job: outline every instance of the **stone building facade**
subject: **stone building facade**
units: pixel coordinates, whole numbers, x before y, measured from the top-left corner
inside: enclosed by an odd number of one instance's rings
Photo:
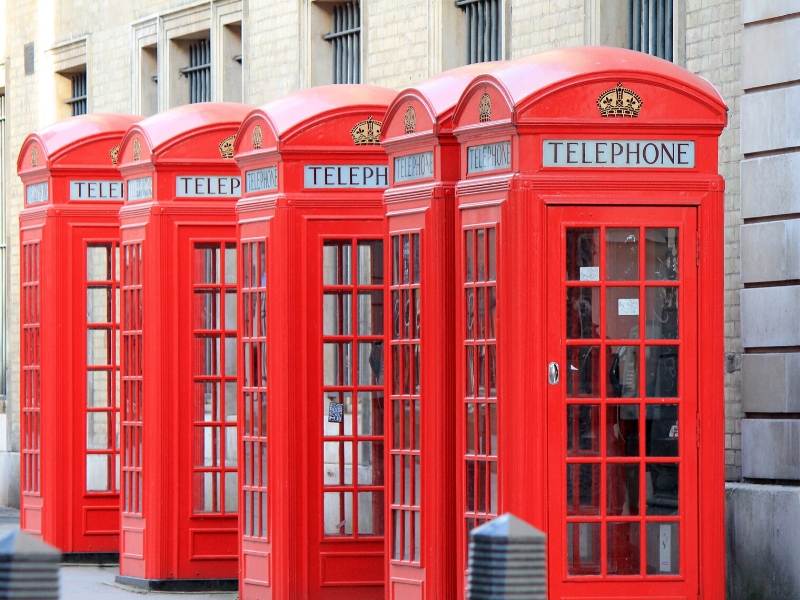
[[[731,564],[741,572],[732,598],[750,598],[744,593],[779,569],[787,595],[763,595],[775,599],[800,597],[800,552],[782,557],[783,545],[770,534],[770,516],[786,521],[787,544],[796,544],[800,510],[800,452],[796,440],[800,438],[800,358],[800,327],[794,319],[800,304],[800,220],[800,90],[800,0],[672,0],[674,61],[714,83],[729,106],[729,124],[720,141],[720,170],[726,180],[726,357],[726,411],[725,462],[728,481]],[[0,86],[3,90],[4,122],[2,195],[4,231],[0,235],[0,268],[5,269],[5,401],[0,433],[0,503],[18,503],[19,395],[18,214],[22,204],[22,187],[14,174],[19,145],[27,133],[70,114],[70,83],[75,73],[85,73],[88,111],[150,114],[188,101],[184,69],[192,40],[208,39],[211,50],[210,98],[260,104],[298,88],[331,82],[332,48],[323,36],[333,28],[335,0],[145,0],[111,3],[88,0],[5,0],[2,4]],[[399,89],[466,62],[465,10],[453,0],[360,0],[360,81]],[[558,47],[589,44],[628,45],[629,0],[496,0],[501,8],[501,57],[513,58]]]

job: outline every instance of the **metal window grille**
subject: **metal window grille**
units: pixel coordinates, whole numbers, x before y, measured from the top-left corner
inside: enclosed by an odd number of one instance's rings
[[[465,11],[466,22],[467,63],[471,64],[480,62],[501,60],[502,50],[502,11],[501,0],[456,0],[455,4]]]
[[[71,96],[66,103],[70,105],[72,116],[82,115],[87,113],[87,73],[85,71],[71,75]]]
[[[324,39],[333,45],[333,83],[360,83],[361,78],[360,67],[360,3],[355,1],[338,4],[333,9],[333,31],[325,35]]]
[[[189,103],[207,102],[211,101],[211,53],[210,42],[207,38],[194,41],[189,46],[189,66],[180,70],[181,73],[187,77],[189,84]]]
[[[629,27],[628,32],[629,48],[669,60],[673,60],[673,0],[629,0]]]

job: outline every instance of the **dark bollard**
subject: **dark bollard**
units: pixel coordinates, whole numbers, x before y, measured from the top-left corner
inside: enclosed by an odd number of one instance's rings
[[[470,539],[467,578],[467,600],[546,600],[547,595],[546,580],[546,535],[510,513],[507,513],[470,531]]]
[[[39,539],[16,528],[0,539],[0,600],[57,600],[59,596],[59,568],[60,552]]]

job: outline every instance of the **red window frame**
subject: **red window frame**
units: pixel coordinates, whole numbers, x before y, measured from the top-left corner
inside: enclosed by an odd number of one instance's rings
[[[421,326],[421,235],[419,231],[391,235],[391,266],[392,274],[390,293],[392,311],[391,354],[391,433],[391,469],[393,476],[393,487],[390,505],[392,534],[392,562],[420,566],[421,509],[421,412],[422,408],[420,354]]]
[[[143,319],[144,315],[143,294],[143,244],[141,240],[123,243],[122,248],[123,262],[121,287],[122,291],[122,321],[121,325],[122,353],[121,377],[122,383],[122,414],[121,421],[122,437],[121,468],[123,491],[122,513],[136,515],[142,515],[143,447]]]
[[[383,373],[384,358],[383,311],[384,284],[383,239],[366,238],[328,239],[323,240],[322,299],[322,364],[326,366],[326,356],[331,356],[336,366],[336,373],[326,380],[326,370],[323,366],[321,395],[323,414],[322,445],[322,503],[321,525],[323,539],[347,538],[352,539],[367,538],[374,539],[384,535],[384,496]],[[369,298],[371,332],[365,333],[360,329],[359,310],[360,298]],[[378,377],[374,376],[375,367],[370,363],[373,375],[365,378],[361,368],[365,352],[370,349],[368,361],[374,359],[377,346],[380,365]],[[327,506],[326,498],[334,499],[331,507],[338,507],[340,517],[336,532],[326,527]],[[362,493],[371,505],[372,522],[368,525],[360,523],[359,508]],[[369,283],[362,280],[360,248],[370,247]],[[369,406],[370,424],[368,434],[361,431],[362,400]],[[337,248],[334,273],[326,270],[326,253],[328,248]],[[330,469],[326,463],[326,448],[337,458],[338,469]],[[369,448],[369,462],[362,481],[361,455]],[[341,422],[331,423],[331,415],[340,409],[334,405],[341,405]],[[336,315],[336,319],[326,322],[326,314]],[[351,417],[349,430],[347,426],[348,404]],[[325,302],[333,299],[335,308]],[[349,253],[349,264],[343,257]],[[350,466],[349,476],[347,471],[348,457]],[[348,502],[350,514],[348,530]]]
[[[120,328],[119,317],[120,284],[119,277],[119,243],[114,241],[104,242],[94,241],[86,244],[85,253],[85,282],[87,346],[86,353],[86,466],[85,489],[88,494],[115,493],[119,491],[119,471],[120,467],[119,446],[119,332]],[[92,487],[90,481],[93,474],[105,472],[105,484],[100,487]],[[106,318],[97,320],[96,315],[98,310]],[[99,361],[95,359],[95,350],[101,350]],[[94,460],[99,463],[99,470],[92,467]],[[105,256],[99,257],[91,255],[99,251]],[[103,341],[97,340],[98,333]]]
[[[267,429],[268,399],[267,368],[267,240],[242,241],[241,248],[241,351],[240,377],[242,386],[241,393],[242,468],[241,505],[242,531],[245,538],[268,541],[270,532],[268,514],[268,433]]]
[[[21,442],[22,462],[22,490],[26,495],[41,495],[41,333],[40,324],[41,320],[40,255],[40,241],[22,243],[22,272],[21,295],[22,329],[22,379],[22,427],[23,434]]]
[[[470,530],[496,517],[498,513],[499,500],[498,413],[500,409],[497,391],[497,251],[498,224],[465,227],[463,231],[464,293],[461,300],[463,308],[464,356],[465,375],[464,388],[463,472],[464,514],[467,544]]]
[[[237,421],[237,247],[235,242],[213,241],[197,241],[193,246],[192,288],[193,382],[193,412],[192,508],[193,514],[229,514],[238,512]]]

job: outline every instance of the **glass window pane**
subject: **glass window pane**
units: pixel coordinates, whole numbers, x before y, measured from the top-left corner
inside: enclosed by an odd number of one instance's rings
[[[572,339],[595,338],[600,338],[600,316],[601,312],[600,299],[600,290],[596,287],[568,287],[567,291],[566,308],[566,336]]]
[[[225,411],[224,420],[236,422],[237,417],[237,382],[225,382]]]
[[[352,443],[339,441],[325,441],[323,444],[324,458],[323,471],[323,483],[326,485],[348,485],[352,484]]]
[[[400,240],[401,236],[397,235],[392,236],[392,284],[396,285],[399,283],[400,275]]]
[[[238,497],[237,472],[225,472],[225,513],[237,513],[238,509]]]
[[[384,405],[383,392],[358,392],[358,433],[361,435],[383,435]]]
[[[636,522],[626,522],[624,523],[609,523],[607,531],[608,538],[607,545],[608,575],[632,575],[640,573],[640,524]]]
[[[87,289],[86,306],[86,313],[87,323],[107,323],[112,321],[111,298],[111,289],[108,287],[90,287]]]
[[[567,566],[569,575],[600,575],[600,523],[567,523]]]
[[[599,456],[600,448],[600,414],[599,405],[567,405],[567,456]]]
[[[420,233],[415,233],[411,235],[412,241],[412,283],[420,283],[421,274],[420,269],[421,269],[420,256],[421,249],[420,248]]]
[[[678,456],[678,437],[679,433],[678,418],[678,405],[648,405],[646,411],[646,456],[661,456],[665,457]]]
[[[599,228],[569,228],[566,233],[566,249],[567,279],[581,281],[599,281],[599,263],[600,257],[599,242]]]
[[[107,329],[89,329],[87,332],[87,365],[112,365],[110,354],[111,342],[111,331]]]
[[[350,335],[352,332],[352,295],[349,293],[327,293],[323,295],[323,335]]]
[[[86,251],[86,269],[88,281],[107,281],[112,279],[111,266],[111,256],[108,245],[88,245]]]
[[[237,465],[238,448],[237,439],[237,432],[235,427],[228,426],[230,427],[225,427],[225,448],[224,465],[227,467],[236,467]]]
[[[646,233],[646,278],[652,280],[678,280],[678,228],[647,228]]]
[[[651,339],[678,339],[678,287],[647,287],[646,292],[646,338]]]
[[[606,359],[608,374],[606,395],[613,398],[638,396],[639,374],[639,346],[608,346]]]
[[[464,231],[465,249],[465,281],[470,282],[474,281],[475,269],[474,242],[474,230],[469,229]]]
[[[647,523],[647,573],[657,575],[678,575],[680,571],[679,536],[679,523]]]
[[[635,404],[611,404],[606,406],[606,426],[607,430],[606,439],[607,448],[605,453],[609,456],[639,456],[639,406]]]
[[[352,435],[352,425],[353,419],[352,398],[350,392],[339,392],[325,391],[323,394],[323,424],[324,435],[336,436],[339,435]]]
[[[607,471],[607,515],[639,515],[639,463],[628,464],[608,463],[606,467]]]
[[[197,329],[219,329],[219,319],[219,292],[207,292],[203,291],[194,293],[194,327]]]
[[[326,241],[323,246],[323,283],[326,285],[349,285],[352,280],[351,269],[351,245],[349,241]]]
[[[488,234],[488,278],[491,282],[497,279],[496,266],[496,228],[489,228],[487,232]]]
[[[324,492],[324,532],[326,536],[333,536],[352,535],[353,531],[352,510],[352,492]]]
[[[639,287],[607,287],[606,292],[606,337],[610,339],[636,339],[640,337],[639,326]]]
[[[193,486],[194,494],[193,509],[195,513],[214,512],[220,511],[221,493],[221,484],[220,473],[210,472],[195,472],[193,476]]]
[[[379,291],[358,294],[358,331],[359,335],[383,335],[383,292]]]
[[[383,535],[383,491],[358,492],[358,533],[361,535]]]
[[[111,396],[109,384],[109,371],[87,371],[87,406],[92,408],[109,406],[109,400]]]
[[[566,482],[567,494],[567,515],[598,515],[600,508],[600,465],[593,463],[567,464]]]
[[[103,454],[88,454],[86,457],[86,489],[88,492],[97,491],[109,491],[109,479],[111,455]]]
[[[236,291],[228,291],[225,295],[225,329],[232,331],[237,330],[237,295]]]
[[[359,268],[358,283],[361,285],[383,285],[383,244],[382,240],[365,240],[358,242],[358,270]]]
[[[351,343],[327,342],[323,344],[324,370],[324,385],[350,385],[352,380]]]
[[[678,397],[678,346],[647,346],[646,351],[646,381],[648,397]]]
[[[647,515],[678,515],[679,469],[678,464],[647,464],[646,469],[647,509]]]
[[[87,449],[106,449],[111,448],[111,432],[110,427],[111,423],[109,417],[111,413],[105,412],[89,412],[86,416],[87,427],[86,444]]]
[[[225,284],[236,284],[237,278],[237,251],[235,246],[227,245],[225,248]]]
[[[638,242],[639,234],[639,229],[630,229],[608,228],[606,232],[606,280],[639,280],[639,246]]]
[[[220,342],[219,337],[196,337],[195,344],[197,355],[197,359],[199,367],[198,371],[198,375],[214,375],[219,374]]]
[[[193,279],[194,283],[220,283],[220,268],[219,255],[220,251],[219,244],[200,244],[195,247],[194,256],[194,275]]]
[[[481,228],[476,230],[476,266],[477,270],[476,277],[476,281],[486,281],[487,279],[486,275],[487,271],[486,250],[486,240],[485,229]]]
[[[383,441],[358,441],[358,483],[364,485],[383,485],[383,473],[384,469],[383,456]]]
[[[374,341],[372,342],[360,342],[358,345],[359,358],[358,371],[358,383],[361,385],[382,385],[383,381],[383,365],[384,361],[383,352],[383,342]]]
[[[217,420],[216,408],[219,401],[219,384],[212,382],[200,382],[195,384],[195,391],[196,395],[195,402],[195,414],[194,419],[197,421],[213,421]]]
[[[567,397],[600,397],[600,346],[568,346],[567,351]]]

